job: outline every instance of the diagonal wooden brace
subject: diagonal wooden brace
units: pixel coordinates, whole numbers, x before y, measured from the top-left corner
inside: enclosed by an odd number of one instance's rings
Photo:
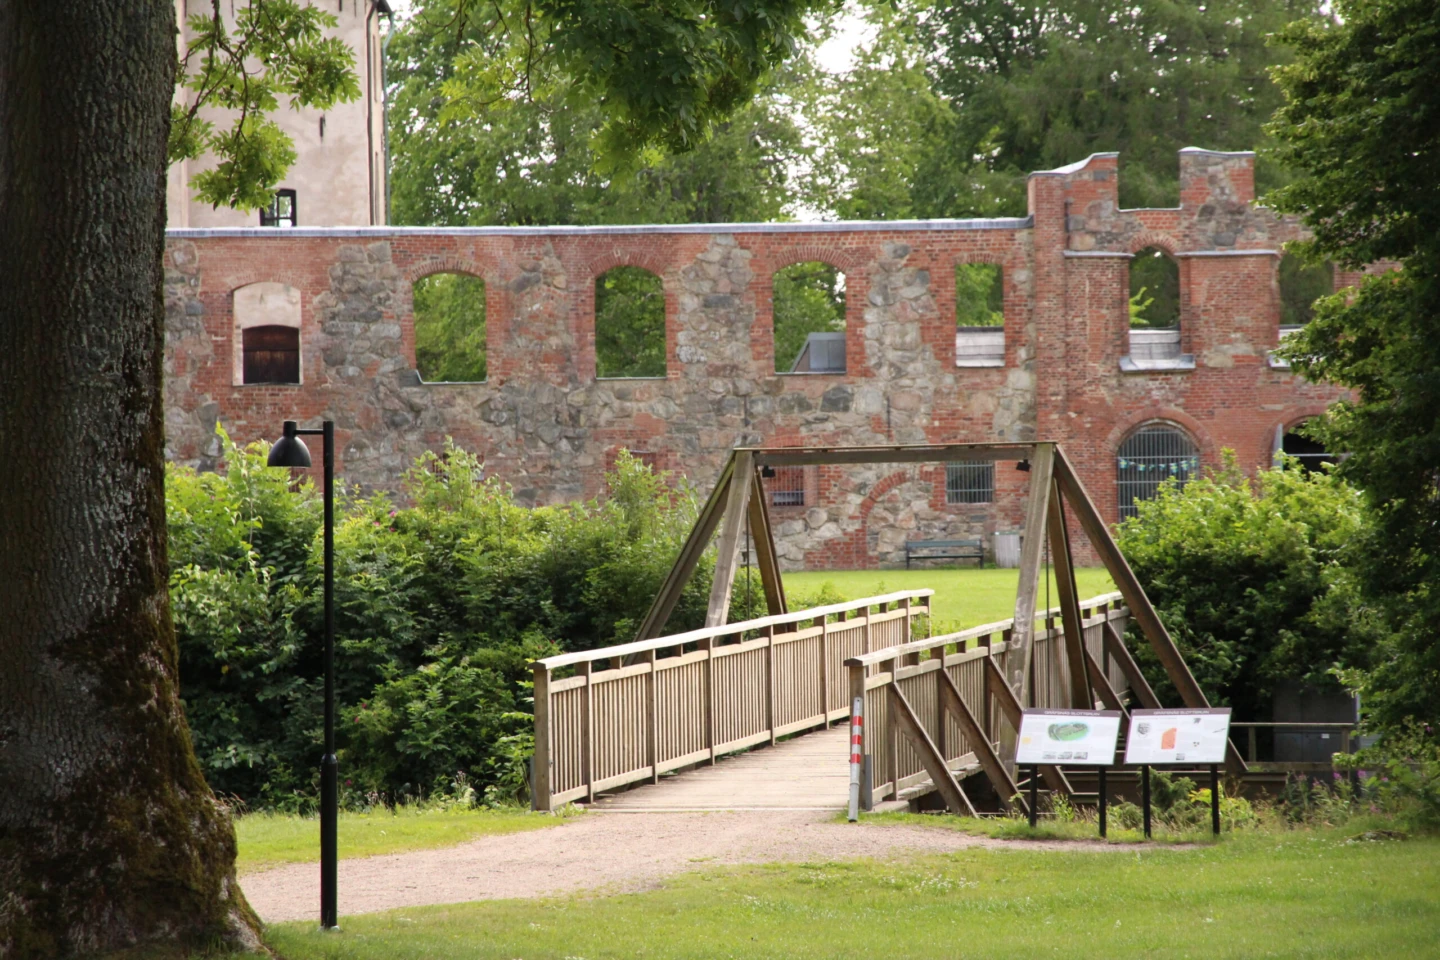
[[[1018,737],[1023,712],[1019,702],[1006,682],[1003,675],[990,657],[985,657],[986,669],[986,681],[992,695],[1011,724]],[[1042,765],[1039,770],[1049,789],[1067,796],[1073,795],[1074,791],[1060,767],[1052,765]]]
[[[1107,709],[1112,710],[1118,710],[1122,715],[1122,720],[1128,724],[1129,714],[1120,698],[1108,681],[1100,665],[1087,648],[1084,653],[1087,670],[1089,674],[1091,685]]]
[[[976,812],[953,775],[951,770],[918,720],[906,698],[895,684],[889,685],[891,707],[895,708],[892,714],[900,730],[910,741],[920,755],[923,764],[946,803],[947,809],[953,813],[975,817]]]
[[[963,734],[970,745],[1006,810],[1010,810],[1012,806],[1011,799],[1018,797],[1018,789],[978,722],[969,709],[953,679],[945,670],[939,672],[942,705],[957,721]],[[1021,808],[1026,806],[1024,799],[1020,798]]]
[[[1105,648],[1111,659],[1115,661],[1125,676],[1130,689],[1144,709],[1160,709],[1160,702],[1124,643],[1122,638],[1112,622],[1107,620],[1103,626]]]

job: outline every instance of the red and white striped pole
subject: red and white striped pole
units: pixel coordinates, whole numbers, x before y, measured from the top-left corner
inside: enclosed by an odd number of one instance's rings
[[[848,821],[853,822],[858,821],[863,761],[863,697],[855,697],[852,704],[849,800]]]

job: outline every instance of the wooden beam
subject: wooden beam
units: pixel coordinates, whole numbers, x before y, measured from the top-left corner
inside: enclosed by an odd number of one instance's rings
[[[549,691],[550,669],[538,663],[534,665],[533,705],[535,729],[531,779],[532,809],[542,812],[553,812],[551,773],[551,759],[552,755],[550,727],[551,704]]]
[[[1103,624],[1105,648],[1107,653],[1120,667],[1125,676],[1130,689],[1144,709],[1161,709],[1161,703],[1128,650],[1113,622],[1108,620]]]
[[[1018,788],[975,717],[969,709],[953,679],[945,669],[937,671],[940,678],[941,706],[956,718],[962,733],[966,738],[1006,810],[1010,810],[1012,806],[1011,800],[1018,795]]]
[[[789,612],[779,569],[776,550],[769,518],[764,488],[756,467],[756,476],[752,478],[753,488],[749,503],[749,516],[751,528],[751,543],[756,555],[756,561],[761,577],[769,616]]]
[[[755,474],[752,454],[747,451],[737,451],[734,455],[732,476],[726,500],[714,574],[705,623],[706,627],[721,626],[727,622],[734,578],[738,565],[740,542]]]
[[[1122,721],[1128,725],[1129,713],[1119,696],[1108,681],[1100,665],[1088,649],[1083,652],[1085,661],[1092,685],[1106,709],[1119,711],[1122,715]]]
[[[1195,707],[1209,707],[1208,700],[1199,686],[1128,563],[1123,556],[1076,473],[1061,452],[1055,459],[1056,477],[1094,548],[1114,580],[1131,614],[1149,641],[1186,706]]]
[[[976,812],[953,775],[944,759],[916,717],[910,705],[896,685],[892,683],[888,687],[893,709],[892,716],[897,722],[897,727],[910,741],[920,755],[923,764],[936,788],[942,795],[950,812],[975,817]]]
[[[1005,679],[991,657],[985,657],[984,661],[986,665],[986,683],[989,690],[1010,723],[1013,732],[1011,740],[1018,736],[1023,713],[1020,702],[1008,685]],[[1040,771],[1050,789],[1068,796],[1073,794],[1073,789],[1059,767],[1051,765],[1041,765]]]
[[[839,465],[877,463],[943,462],[968,460],[979,461],[1015,461],[1032,457],[1036,444],[962,444],[908,445],[875,445],[815,448],[793,447],[737,448],[753,454],[757,466]]]
[[[682,593],[702,555],[707,548],[722,515],[734,470],[735,460],[733,453],[721,473],[677,558],[635,637],[636,641],[648,640],[659,636],[679,600]]]
[[[1052,480],[1054,444],[1044,443],[1035,445],[1030,464],[1030,486],[1024,528],[1012,639],[1006,656],[1007,682],[1022,706],[1032,702],[1031,680],[1032,668],[1035,606],[1041,573],[1042,547],[1046,534],[1046,524]]]
[[[1052,483],[1049,498],[1047,525],[1062,616],[1065,655],[1068,665],[1071,707],[1075,709],[1093,709],[1094,700],[1085,663],[1084,629],[1063,506],[1058,486]]]

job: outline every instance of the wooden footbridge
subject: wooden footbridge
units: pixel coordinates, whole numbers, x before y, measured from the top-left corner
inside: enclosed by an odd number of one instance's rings
[[[617,811],[843,807],[848,790],[850,742],[847,724],[855,698],[864,698],[862,807],[938,793],[949,810],[966,813],[1007,808],[1018,794],[1012,759],[1021,706],[1121,709],[1160,706],[1122,639],[1133,616],[1188,707],[1208,704],[1065,457],[1054,443],[830,448],[748,448],[735,451],[634,642],[536,661],[534,807],[547,811],[572,801]],[[1016,460],[1031,471],[1015,618],[953,633],[931,635],[930,590],[906,591],[797,611],[787,611],[763,496],[755,496],[763,467],[816,464],[978,460]],[[717,537],[720,550],[705,628],[657,637],[705,548]],[[763,618],[725,624],[744,522],[749,521],[770,614]],[[1119,592],[1082,601],[1075,590],[1066,503],[1118,585]],[[1046,538],[1053,554],[1061,605],[1038,613],[1035,604]],[[1040,768],[1046,787],[1083,802],[1060,767]],[[1231,772],[1245,770],[1232,745]]]

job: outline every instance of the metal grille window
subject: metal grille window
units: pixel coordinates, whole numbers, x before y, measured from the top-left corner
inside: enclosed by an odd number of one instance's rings
[[[989,503],[994,500],[994,464],[990,461],[967,461],[946,464],[946,503],[953,504]]]
[[[1120,517],[1124,519],[1136,515],[1135,505],[1137,501],[1154,499],[1162,483],[1173,477],[1182,486],[1199,473],[1199,451],[1194,442],[1179,429],[1167,425],[1153,424],[1141,428],[1122,443],[1117,458],[1117,487]]]
[[[767,480],[771,496],[771,504],[776,507],[789,506],[804,506],[805,500],[804,467],[775,467],[774,477]]]

